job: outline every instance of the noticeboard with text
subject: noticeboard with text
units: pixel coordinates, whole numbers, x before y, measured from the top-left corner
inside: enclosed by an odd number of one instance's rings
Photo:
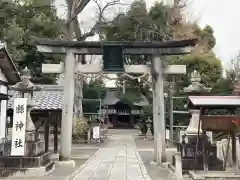
[[[14,100],[14,108],[13,121],[12,136],[11,155],[12,156],[24,156],[25,152],[25,143],[26,127],[27,109],[27,98],[17,98],[15,99]]]

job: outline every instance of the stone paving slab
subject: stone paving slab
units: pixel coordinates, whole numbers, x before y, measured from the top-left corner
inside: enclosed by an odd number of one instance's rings
[[[128,135],[111,135],[111,143],[108,144],[109,147],[101,148],[92,160],[86,164],[86,165],[76,176],[71,179],[76,180],[151,180],[147,173],[146,169],[135,146],[134,141],[132,136],[127,134]]]

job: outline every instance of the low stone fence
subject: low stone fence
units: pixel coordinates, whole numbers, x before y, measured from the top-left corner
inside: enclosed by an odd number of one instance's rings
[[[228,144],[228,139],[223,139],[219,141],[218,140],[216,144],[217,146],[217,157],[222,160],[224,161],[226,159],[227,162],[226,163],[227,166],[231,167],[233,166],[232,155],[232,142],[230,138],[229,143],[229,147]],[[237,160],[238,166],[240,169],[239,163],[240,165],[240,148],[239,137],[237,137],[236,140],[236,148]]]

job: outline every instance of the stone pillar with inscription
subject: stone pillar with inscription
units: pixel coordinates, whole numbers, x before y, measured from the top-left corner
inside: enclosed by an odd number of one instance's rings
[[[21,77],[22,81],[18,83],[11,87],[12,90],[18,91],[21,95],[22,98],[27,98],[27,107],[26,126],[26,148],[25,155],[28,156],[35,156],[43,152],[43,148],[44,144],[41,140],[40,142],[39,134],[36,132],[36,128],[32,120],[31,115],[31,111],[35,104],[33,97],[34,90],[35,91],[39,91],[42,89],[39,87],[34,85],[31,81],[31,73],[26,67],[22,72]]]
[[[31,115],[31,111],[34,106],[33,96],[33,92],[42,90],[38,86],[34,86],[34,84],[30,81],[31,77],[30,71],[26,67],[22,72],[21,78],[22,80],[13,86],[10,86],[11,90],[18,91],[22,97],[14,99],[14,104],[13,129],[11,147],[11,154],[0,156],[0,176],[6,176],[3,172],[9,172],[2,169],[15,169],[16,173],[12,173],[12,176],[17,176],[17,179],[21,177],[44,176],[50,171],[52,170],[54,163],[50,161],[50,152],[44,152],[44,142],[41,141],[38,133],[36,133],[36,128],[32,120]],[[32,169],[29,172],[28,169]]]

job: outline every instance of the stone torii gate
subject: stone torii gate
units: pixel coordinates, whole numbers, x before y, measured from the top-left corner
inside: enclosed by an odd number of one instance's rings
[[[160,57],[168,55],[178,55],[190,53],[192,49],[197,43],[196,39],[183,40],[177,41],[155,42],[114,42],[110,41],[102,42],[90,42],[49,40],[36,38],[34,41],[38,51],[43,53],[66,54],[65,61],[65,67],[61,64],[43,64],[42,69],[43,73],[62,73],[64,70],[64,103],[62,111],[62,115],[60,145],[60,160],[65,161],[70,161],[72,140],[73,104],[74,106],[74,74],[79,72],[84,73],[98,73],[102,71],[102,68],[100,64],[86,64],[76,63],[75,59],[75,55],[103,55],[103,72],[120,73],[122,72],[139,74],[144,73],[151,73],[153,84],[153,117],[155,131],[154,136],[154,160],[158,163],[165,162],[165,126],[164,103],[164,93],[163,89],[164,81],[163,74],[186,74],[186,67],[183,65],[174,65],[164,68]],[[151,65],[124,65],[123,55],[149,55],[153,56]]]

